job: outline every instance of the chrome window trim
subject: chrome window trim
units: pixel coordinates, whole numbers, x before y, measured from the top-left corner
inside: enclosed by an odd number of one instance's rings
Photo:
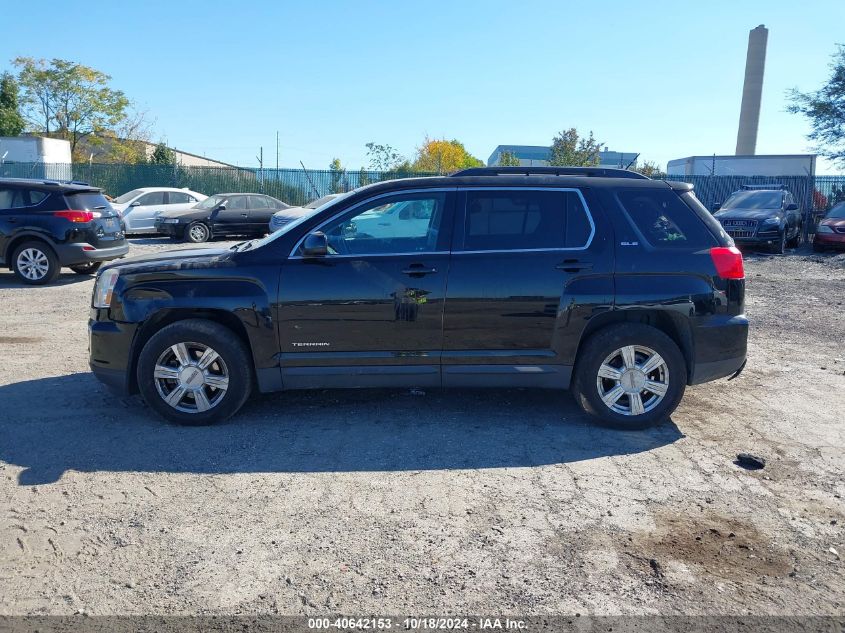
[[[366,199],[333,215],[329,218],[312,229],[298,240],[289,254],[288,259],[303,259],[303,257],[295,254],[304,241],[308,234],[318,231],[337,218],[364,205],[382,198],[405,194],[416,194],[432,192],[454,192],[458,189],[455,187],[440,187],[437,188],[402,189],[384,193]],[[365,254],[355,255],[355,257],[390,256],[408,254],[406,253],[398,254]],[[343,257],[348,257],[348,255],[331,255],[332,258]],[[426,254],[434,254],[430,252]]]
[[[405,194],[417,194],[431,192],[503,191],[544,191],[575,192],[581,201],[590,226],[590,232],[585,246],[575,247],[560,247],[525,249],[465,250],[409,252],[401,253],[387,253],[344,255],[331,255],[331,259],[345,258],[380,257],[416,255],[469,254],[546,252],[563,252],[587,250],[591,245],[596,233],[595,225],[591,211],[580,189],[571,187],[521,187],[481,186],[477,187],[467,186],[454,187],[423,188],[415,189],[402,189],[373,196],[335,214],[309,231],[298,240],[289,254],[288,259],[304,259],[302,256],[295,254],[304,241],[308,234],[319,230],[337,218],[364,205],[382,198]],[[465,209],[455,210],[465,218]]]
[[[558,247],[523,249],[516,248],[512,249],[470,250],[457,250],[453,248],[450,252],[454,255],[459,254],[505,253],[580,251],[589,249],[595,236],[596,230],[592,214],[581,190],[573,187],[497,187],[493,186],[487,187],[471,187],[463,186],[458,189],[463,192],[484,190],[493,191],[542,191],[575,192],[581,201],[590,226],[590,233],[584,246],[576,247]],[[466,218],[464,209],[464,219]]]

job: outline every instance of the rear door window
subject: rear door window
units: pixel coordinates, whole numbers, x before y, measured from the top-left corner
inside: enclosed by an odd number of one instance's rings
[[[466,191],[466,211],[464,219],[462,244],[459,240],[460,250],[469,251],[502,250],[525,250],[571,248],[583,248],[587,246],[593,233],[593,227],[582,199],[577,191],[531,190],[473,191]]]
[[[672,189],[628,189],[617,192],[617,198],[629,220],[646,243],[655,248],[706,248],[713,245],[713,238],[704,224],[698,217],[679,197]]]
[[[265,196],[255,195],[251,195],[249,198],[249,205],[250,209],[264,209],[269,208],[268,200]]]
[[[167,192],[168,200],[167,204],[186,204],[191,201],[191,197],[187,193],[181,192]]]

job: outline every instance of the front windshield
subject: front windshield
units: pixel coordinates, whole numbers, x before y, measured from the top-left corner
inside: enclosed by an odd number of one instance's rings
[[[304,208],[312,209],[316,209],[336,198],[338,194],[329,194],[313,201],[305,205]]]
[[[845,201],[832,207],[825,217],[827,219],[845,219]]]
[[[780,209],[782,203],[783,195],[780,191],[760,191],[748,190],[746,191],[738,191],[731,195],[726,202],[722,205],[721,210],[735,209],[735,208],[752,210],[763,209]]]
[[[197,204],[194,208],[207,210],[215,208],[225,201],[225,199],[223,196],[215,195],[207,198],[203,201]]]
[[[137,196],[144,192],[139,189],[135,189],[123,194],[120,196],[114,199],[114,203],[122,204],[128,202]]]

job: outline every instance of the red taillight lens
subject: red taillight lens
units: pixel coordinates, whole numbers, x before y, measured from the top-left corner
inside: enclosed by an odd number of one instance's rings
[[[90,211],[80,210],[66,210],[62,211],[58,211],[53,213],[54,216],[63,218],[75,223],[84,223],[92,221],[94,218],[94,213]]]
[[[740,251],[735,247],[715,247],[710,249],[710,253],[717,272],[718,276],[725,279],[740,279],[744,278],[744,271],[742,255]]]

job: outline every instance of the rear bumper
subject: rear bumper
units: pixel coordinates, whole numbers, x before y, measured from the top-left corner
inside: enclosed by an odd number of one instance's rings
[[[737,316],[713,316],[699,323],[693,329],[694,359],[688,381],[690,385],[699,384],[732,375],[743,366],[746,360],[747,351],[748,321],[744,315]]]
[[[88,326],[89,332],[89,366],[97,379],[119,394],[125,395],[136,391],[132,385],[131,358],[132,343],[137,328],[136,324],[107,321],[98,321],[90,318]]]
[[[58,244],[54,245],[55,250],[61,264],[65,266],[90,262],[107,261],[119,258],[125,256],[129,250],[129,243],[125,241],[120,245],[107,248],[100,248],[94,247],[93,250],[85,250],[86,248],[91,249],[91,245],[86,243],[72,243]]]

